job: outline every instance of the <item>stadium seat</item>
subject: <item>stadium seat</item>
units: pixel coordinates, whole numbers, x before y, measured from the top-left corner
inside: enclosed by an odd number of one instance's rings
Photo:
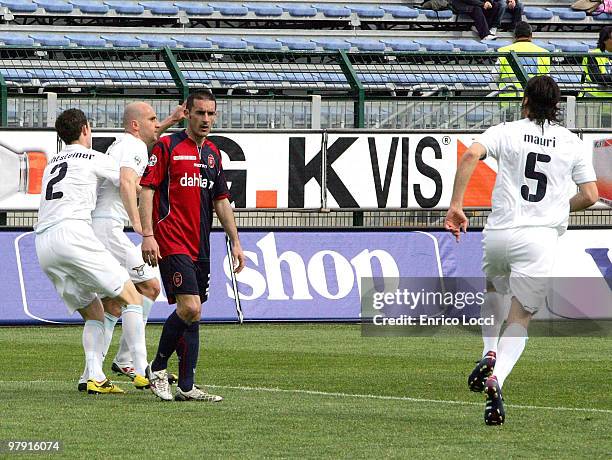
[[[612,20],[612,14],[602,13],[603,14],[594,15],[592,16],[594,20]]]
[[[246,4],[242,5],[250,11],[254,12],[256,16],[260,16],[275,17],[283,15],[283,10],[281,7],[271,4],[244,3]]]
[[[64,37],[68,39],[73,43],[79,46],[90,47],[105,47],[107,43],[106,40],[102,39],[97,35],[75,34],[69,34]]]
[[[455,76],[458,83],[464,83],[462,84],[477,86],[486,85],[493,82],[493,75],[490,73],[460,73]]]
[[[282,44],[274,39],[270,38],[254,36],[247,36],[242,39],[245,41],[251,46],[255,49],[274,50],[278,50],[282,48]]]
[[[314,6],[318,11],[322,12],[325,17],[341,18],[346,17],[350,17],[351,10],[345,7],[340,6],[332,4],[316,4],[312,6]]]
[[[70,46],[70,41],[66,38],[61,35],[48,34],[37,33],[28,35],[37,42],[44,46]]]
[[[29,13],[36,12],[39,6],[29,1],[21,0],[1,0],[0,5],[8,8],[10,12],[23,13]]]
[[[90,14],[105,14],[109,11],[109,7],[107,5],[91,0],[68,0],[73,6],[79,9],[81,13]]]
[[[118,14],[139,15],[144,12],[144,7],[138,4],[122,1],[118,1],[112,0],[114,1],[105,1],[104,3],[112,9]]]
[[[138,35],[136,38],[140,39],[142,42],[152,48],[159,48],[168,47],[172,48],[176,47],[176,41],[166,36],[158,35]]]
[[[214,44],[218,47],[222,49],[245,49],[247,46],[246,42],[240,39],[232,37],[218,36],[209,36],[208,39]]]
[[[0,35],[0,40],[4,45],[23,46],[33,46],[34,40],[31,38],[24,35],[7,32],[2,32]]]
[[[418,84],[424,82],[424,79],[422,75],[411,73],[405,73],[392,73],[387,75],[388,81],[394,83],[403,85],[406,84],[411,85]]]
[[[486,44],[475,40],[467,39],[457,39],[455,40],[447,40],[455,47],[462,51],[469,52],[479,52],[486,51],[489,49]]]
[[[145,1],[138,4],[142,6],[153,14],[160,15],[175,15],[179,12],[179,8],[171,2],[157,1]]]
[[[314,42],[325,50],[330,50],[334,51],[343,50],[347,51],[351,49],[351,45],[344,40],[333,38],[315,37],[311,39]]]
[[[420,49],[420,45],[412,40],[404,39],[395,39],[381,38],[380,42],[382,42],[388,46],[394,51],[417,51]]]
[[[184,47],[187,48],[198,48],[207,49],[212,47],[212,43],[210,41],[198,36],[193,36],[173,35],[173,39]]]
[[[507,40],[503,40],[497,39],[498,40],[494,40],[486,41],[486,46],[491,50],[496,51],[500,48],[512,44],[512,41]]]
[[[582,77],[581,73],[575,72],[566,72],[560,71],[562,72],[557,72],[551,73],[552,78],[559,83],[565,84],[580,85]]]
[[[453,45],[445,41],[436,39],[415,39],[414,41],[419,44],[423,47],[428,51],[444,51],[453,52]]]
[[[413,8],[411,8],[401,5],[381,5],[381,8],[388,13],[390,13],[394,18],[401,19],[416,19],[419,15],[419,11]]]
[[[210,15],[214,12],[213,8],[205,4],[195,3],[197,2],[180,1],[182,2],[175,2],[174,5],[179,8],[179,10],[186,12],[189,15]]]
[[[52,0],[35,0],[39,7],[43,8],[46,12],[51,13],[71,13],[74,9],[73,5],[65,2],[66,1]]]
[[[86,69],[64,69],[63,72],[67,78],[71,78],[77,81],[85,81],[88,83],[98,82],[102,83],[105,79],[104,75],[98,70]]]
[[[353,46],[357,48],[360,51],[385,51],[385,45],[379,40],[370,39],[366,38],[351,38],[346,40]]]
[[[544,20],[553,18],[553,12],[543,8],[526,6],[523,13],[528,20]]]
[[[318,81],[318,77],[308,72],[284,72],[280,73],[285,81],[303,83],[301,82],[313,83]]]
[[[587,45],[588,49],[591,50],[597,48],[597,41],[584,41],[583,39],[582,43],[586,45]]]
[[[9,68],[11,69],[0,68],[0,72],[6,80],[15,81],[27,81],[31,80],[31,76],[25,69],[21,69]]]
[[[357,5],[347,4],[346,7],[356,14],[361,18],[380,18],[384,17],[385,13],[386,12],[377,6],[365,5]]]
[[[142,43],[141,40],[128,35],[102,35],[101,37],[111,44],[116,47],[141,47]]]
[[[284,11],[288,12],[290,16],[295,17],[312,17],[317,15],[317,9],[313,7],[308,5],[298,4],[283,4],[278,6],[283,8]]]
[[[550,44],[547,42],[540,41],[538,40],[534,40],[533,43],[540,47],[545,49],[550,52],[552,52],[555,50],[555,46]]]
[[[589,48],[585,44],[574,41],[568,40],[549,40],[549,43],[555,47],[563,52],[587,52]]]
[[[430,73],[421,73],[424,83],[443,84],[453,84],[458,82],[459,77],[455,74]]]
[[[306,39],[286,37],[280,37],[276,39],[290,50],[316,50],[316,44],[310,40]]]
[[[438,11],[430,10],[424,9],[426,10],[422,10],[425,15],[428,19],[450,19],[454,16],[453,12],[449,9],[450,10],[444,10]]]
[[[230,16],[246,16],[248,13],[248,8],[243,6],[231,3],[208,3],[214,10],[219,12],[223,15]]]
[[[559,17],[559,19],[568,20],[582,20],[586,18],[586,13],[583,11],[579,11],[573,10],[569,8],[550,8],[545,8],[550,11],[555,15]]]

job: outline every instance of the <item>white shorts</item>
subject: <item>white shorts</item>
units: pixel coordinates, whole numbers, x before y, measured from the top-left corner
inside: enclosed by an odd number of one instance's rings
[[[511,229],[495,230],[488,229],[483,232],[483,271],[487,279],[500,294],[511,294],[521,303],[526,311],[533,313],[546,306],[546,296],[549,291],[550,279],[555,259],[555,254],[558,238],[557,228],[543,227],[519,227]]]
[[[122,223],[110,218],[94,218],[92,224],[95,234],[100,241],[115,258],[128,272],[131,279],[135,285],[158,277],[153,268],[145,263],[143,259],[141,250],[136,246],[123,231],[124,227]]]
[[[36,235],[35,243],[37,256],[41,267],[52,282],[71,313],[88,305],[97,297],[108,297],[113,298],[120,294],[123,289],[125,282],[129,280],[129,274],[104,247],[96,237],[91,226],[87,222],[78,220],[67,220],[48,229],[41,233]]]

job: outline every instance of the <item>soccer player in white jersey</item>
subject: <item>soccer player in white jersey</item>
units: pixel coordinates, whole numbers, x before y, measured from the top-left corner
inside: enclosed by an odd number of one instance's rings
[[[86,386],[88,393],[124,393],[107,378],[102,369],[102,357],[104,350],[104,312],[99,296],[113,298],[121,305],[131,309],[142,304],[142,299],[131,281],[127,272],[96,238],[91,223],[91,213],[95,207],[98,182],[103,179],[119,184],[119,176],[115,162],[111,157],[92,150],[91,128],[83,112],[77,109],[68,109],[57,118],[55,125],[59,136],[66,144],[65,148],[49,160],[44,172],[35,243],[37,256],[41,267],[52,282],[71,313],[78,311],[85,321],[83,333],[83,344],[88,370]],[[149,382],[141,375],[137,375],[134,383],[143,384]],[[133,320],[142,323],[142,316],[133,315]]]
[[[115,326],[120,316],[134,309],[142,313],[144,327],[154,302],[160,291],[160,285],[154,270],[143,261],[141,252],[124,233],[124,224],[128,219],[137,233],[142,234],[137,204],[138,183],[148,162],[148,146],[152,146],[158,139],[159,134],[184,118],[184,106],[178,106],[169,117],[160,124],[152,107],[144,102],[135,102],[127,105],[124,110],[123,121],[125,133],[110,146],[106,153],[115,160],[120,177],[119,187],[110,181],[104,181],[99,188],[97,204],[92,214],[94,231],[97,237],[107,249],[129,273],[131,279],[139,293],[143,296],[143,305],[126,309],[111,299],[104,299],[105,356],[109,348]],[[131,350],[135,347],[130,341],[135,340],[144,340],[144,328],[124,320],[119,348],[111,367],[114,372],[127,376],[133,380],[142,370],[135,368]],[[86,375],[88,371],[87,366],[78,383],[79,392],[85,390]]]
[[[471,176],[479,160],[489,155],[498,161],[498,171],[492,197],[492,209],[483,233],[483,269],[487,282],[487,291],[481,311],[481,317],[494,317],[494,327],[483,327],[483,357],[468,378],[468,386],[473,391],[486,391],[485,418],[486,425],[501,425],[505,419],[501,387],[526,346],[528,324],[533,314],[544,307],[548,286],[547,278],[551,275],[558,237],[566,231],[570,212],[586,209],[597,201],[598,195],[592,163],[592,152],[577,136],[556,122],[561,91],[550,76],[538,76],[528,81],[522,105],[524,119],[491,127],[467,150],[458,165],[451,202],[444,225],[459,241],[461,232],[467,230],[468,221],[462,209],[463,197]],[[512,297],[504,333],[499,337],[505,314],[501,297],[507,294]]]

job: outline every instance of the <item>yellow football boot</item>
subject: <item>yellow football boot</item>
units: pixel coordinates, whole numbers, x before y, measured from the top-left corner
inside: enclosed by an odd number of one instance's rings
[[[87,392],[90,394],[99,394],[114,393],[119,394],[126,392],[114,384],[108,379],[106,379],[102,382],[98,382],[90,378],[87,382]]]

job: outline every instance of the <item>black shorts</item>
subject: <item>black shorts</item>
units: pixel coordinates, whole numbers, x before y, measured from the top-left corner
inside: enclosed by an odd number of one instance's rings
[[[169,304],[176,304],[176,294],[200,295],[200,303],[204,303],[208,298],[208,294],[210,275],[210,263],[208,260],[204,261],[193,261],[189,256],[182,254],[177,254],[164,257],[159,261],[159,267],[164,287]]]

